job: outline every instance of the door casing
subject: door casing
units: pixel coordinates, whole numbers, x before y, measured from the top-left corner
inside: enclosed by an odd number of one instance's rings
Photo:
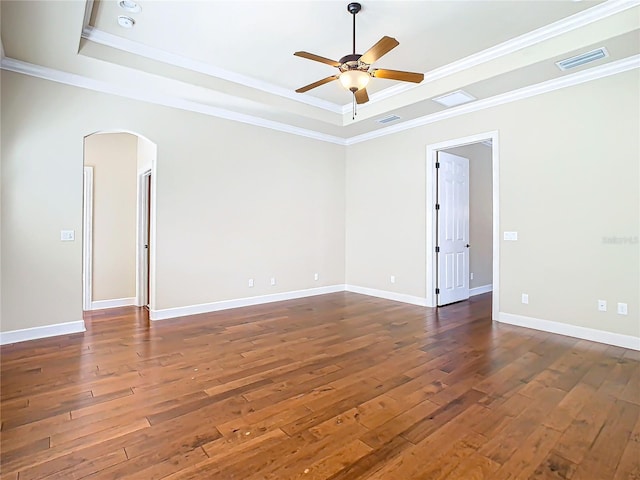
[[[427,145],[426,150],[426,287],[425,304],[429,307],[437,307],[437,299],[435,291],[437,282],[436,273],[436,254],[435,250],[436,242],[436,224],[435,205],[437,200],[435,187],[437,151],[491,140],[492,156],[492,184],[493,236],[492,282],[493,286],[492,299],[492,318],[497,320],[499,309],[499,280],[500,251],[499,168],[499,131],[490,131],[469,136],[452,139],[437,143]]]

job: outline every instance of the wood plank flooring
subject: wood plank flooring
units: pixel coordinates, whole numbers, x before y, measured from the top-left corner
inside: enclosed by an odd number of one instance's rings
[[[345,292],[151,323],[144,309],[120,308],[86,314],[87,332],[6,346],[1,349],[1,477],[8,480],[63,479],[313,479],[480,480],[542,479],[602,480],[640,479],[640,355],[636,351],[490,322],[490,294],[439,309],[428,309]]]

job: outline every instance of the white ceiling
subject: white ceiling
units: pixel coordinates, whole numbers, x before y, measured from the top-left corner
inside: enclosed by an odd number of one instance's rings
[[[371,102],[360,107],[355,121],[351,113],[351,94],[334,81],[303,94],[293,92],[297,88],[336,73],[335,67],[293,56],[294,51],[303,50],[337,60],[351,52],[352,18],[346,8],[348,1],[176,1],[138,0],[142,12],[126,13],[115,0],[85,1],[27,1],[1,0],[3,68],[33,74],[86,87],[277,128],[311,132],[342,140],[388,128],[373,121],[392,112],[402,118],[395,125],[440,113],[446,109],[429,99],[462,88],[482,101],[580,72],[635,58],[640,54],[640,1],[520,1],[362,1],[363,8],[356,18],[357,53],[363,53],[385,34],[397,39],[401,44],[375,63],[373,67],[423,72],[426,79],[419,85],[373,78],[368,89]],[[561,72],[553,62],[597,47],[607,47],[609,57],[568,72]],[[117,15],[128,15],[135,19],[134,29],[124,29],[117,24]]]

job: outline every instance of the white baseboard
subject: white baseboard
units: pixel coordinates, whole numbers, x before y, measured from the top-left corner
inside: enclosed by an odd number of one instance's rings
[[[123,298],[107,300],[93,301],[91,303],[91,310],[95,310],[111,308],[136,305],[136,297],[131,297],[129,298]]]
[[[351,285],[346,285],[344,290],[351,292],[387,299],[420,306],[426,306],[426,298],[414,296],[399,293]]]
[[[84,320],[77,321],[29,328],[4,332],[0,332],[0,345],[4,345],[42,338],[77,333],[86,331]]]
[[[345,285],[333,285],[328,286],[273,294],[235,299],[195,305],[154,310],[150,310],[150,320],[161,320],[190,315],[206,313],[235,308],[295,299],[318,295],[345,291]]]
[[[497,320],[500,322],[552,333],[558,334],[621,347],[636,350],[640,350],[640,337],[638,337],[599,330],[568,324],[502,312],[499,312]]]
[[[469,294],[470,296],[474,296],[486,293],[491,292],[493,291],[492,284],[489,284],[481,286],[469,289]]]

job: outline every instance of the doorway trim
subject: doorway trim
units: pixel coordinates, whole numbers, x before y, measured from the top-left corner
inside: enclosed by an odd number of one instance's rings
[[[490,131],[465,137],[457,138],[427,145],[426,150],[426,280],[426,306],[431,307],[437,307],[437,301],[435,287],[437,283],[436,272],[436,221],[435,206],[437,202],[435,185],[436,171],[435,165],[438,151],[490,140],[492,144],[492,199],[493,237],[492,282],[493,287],[492,298],[492,318],[497,321],[499,309],[499,255],[500,251],[499,212],[499,131]]]
[[[149,299],[146,292],[150,292],[150,284],[151,244],[151,223],[152,219],[151,208],[151,200],[150,196],[153,179],[152,168],[138,173],[137,177],[136,232],[136,306],[145,306],[149,304]],[[149,233],[148,244],[144,241],[147,229]],[[148,253],[150,261],[145,261]],[[150,180],[149,183],[145,182],[148,176]],[[149,248],[144,248],[146,244]]]
[[[84,311],[137,304],[141,294],[140,285],[139,260],[140,230],[140,197],[141,193],[140,184],[141,179],[146,173],[151,175],[150,189],[151,187],[149,221],[149,269],[148,276],[149,282],[147,299],[150,311],[155,309],[156,295],[155,289],[156,261],[155,245],[156,241],[156,212],[157,156],[157,144],[143,135],[130,130],[122,129],[100,130],[86,134],[83,138],[83,146],[87,137],[97,134],[122,133],[128,133],[150,143],[154,148],[154,154],[151,159],[151,167],[144,171],[137,172],[137,189],[136,212],[137,221],[136,226],[136,296],[131,298],[125,305],[119,301],[93,302],[92,298],[93,228],[93,166],[84,166],[85,158],[85,152],[82,157],[83,165],[83,245],[82,264],[83,268],[82,289],[83,307]],[[89,168],[91,173],[87,173]]]
[[[87,311],[92,309],[92,256],[93,232],[93,166],[84,166],[83,169],[83,262],[83,310]]]

